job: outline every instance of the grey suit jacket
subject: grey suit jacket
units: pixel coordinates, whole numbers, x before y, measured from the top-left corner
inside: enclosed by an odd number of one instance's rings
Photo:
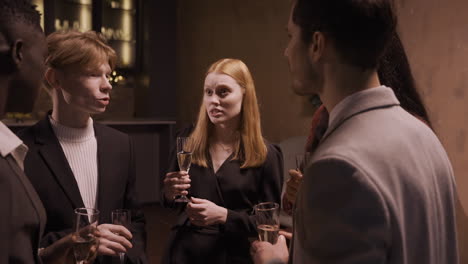
[[[454,264],[458,263],[455,215],[455,198],[456,192],[453,171],[447,155],[438,139],[428,126],[402,109],[392,90],[384,87],[369,90],[346,102],[346,106],[337,113],[306,170],[303,183],[299,192],[296,206],[294,238],[291,255],[293,263],[343,263]]]
[[[0,156],[0,264],[23,264],[40,263],[37,254],[40,238],[43,232],[46,219],[45,211],[41,202],[36,192],[31,184],[12,156],[10,155],[4,157]]]

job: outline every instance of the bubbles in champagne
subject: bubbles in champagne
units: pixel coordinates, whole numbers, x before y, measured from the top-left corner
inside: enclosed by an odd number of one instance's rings
[[[264,241],[274,244],[277,242],[279,230],[279,226],[277,225],[258,225],[257,227],[259,238],[260,241]]]
[[[178,163],[180,170],[188,172],[190,168],[191,163],[191,159],[192,153],[190,152],[179,152],[178,154],[177,152]]]
[[[92,235],[87,235],[86,237],[76,236],[74,237],[73,250],[74,250],[75,260],[79,263],[92,263],[96,256],[97,252],[98,240]]]

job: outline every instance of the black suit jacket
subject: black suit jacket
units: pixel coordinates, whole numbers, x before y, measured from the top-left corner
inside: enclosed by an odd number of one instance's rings
[[[10,154],[5,157],[0,156],[0,264],[19,264],[40,263],[37,253],[40,238],[42,234],[46,220],[46,214],[39,198],[33,187],[27,178],[21,170],[14,159]]]
[[[46,209],[48,221],[45,230],[45,234],[41,242],[41,246],[47,246],[64,236],[72,231],[75,208],[84,207],[77,183],[64,153],[47,117],[34,125],[19,132],[18,135],[30,149],[25,160],[25,171],[38,193]],[[130,139],[127,135],[116,130],[100,124],[94,123],[94,127],[97,144],[98,174],[98,187],[97,208],[100,212],[100,223],[111,223],[111,210],[122,208],[132,209],[132,221],[133,247],[128,253],[130,263],[147,263],[145,252],[146,243],[145,220],[137,202],[135,188],[135,170],[132,144]],[[99,257],[96,263],[111,263],[111,257]]]
[[[186,214],[182,204],[166,200],[161,189],[162,198],[165,206],[179,209],[179,214],[170,234],[168,244],[162,260],[163,264],[184,264],[188,263],[195,264],[207,263],[226,264],[245,264],[252,263],[249,251],[250,245],[249,239],[257,238],[255,219],[253,212],[253,206],[261,202],[273,202],[280,203],[283,178],[283,162],[281,150],[278,146],[266,142],[268,152],[265,162],[258,167],[242,168],[239,160],[234,160],[231,154],[215,173],[210,162],[208,168],[192,164],[189,171],[191,182],[188,196],[206,199],[228,210],[226,222],[222,224],[200,227],[192,225]],[[169,161],[169,171],[179,171],[175,149],[173,149]],[[186,129],[178,135],[182,136],[188,136],[192,129]],[[161,177],[161,186],[164,187],[164,177]]]

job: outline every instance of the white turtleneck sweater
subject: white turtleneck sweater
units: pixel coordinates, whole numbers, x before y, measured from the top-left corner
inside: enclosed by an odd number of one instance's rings
[[[64,152],[76,180],[85,207],[90,208],[96,208],[97,188],[98,171],[97,160],[97,143],[94,131],[93,122],[92,118],[89,118],[87,126],[83,128],[73,128],[61,125],[50,116],[49,117],[50,122]]]

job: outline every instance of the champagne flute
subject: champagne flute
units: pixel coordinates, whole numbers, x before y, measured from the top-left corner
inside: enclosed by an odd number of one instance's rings
[[[96,258],[99,240],[95,235],[97,229],[99,217],[99,212],[97,209],[89,208],[78,208],[74,210],[75,214],[75,224],[73,236],[73,248],[76,264],[88,264],[93,262],[95,258]]]
[[[116,209],[111,212],[111,219],[113,224],[117,225],[121,225],[129,229],[129,226],[131,222],[131,214],[130,210],[124,209]],[[119,253],[120,263],[123,264],[125,261],[125,255],[124,251]]]
[[[180,171],[185,171],[188,173],[191,165],[192,149],[193,145],[189,137],[177,137],[177,158]],[[181,195],[175,199],[175,202],[189,202],[189,200],[186,195]]]

